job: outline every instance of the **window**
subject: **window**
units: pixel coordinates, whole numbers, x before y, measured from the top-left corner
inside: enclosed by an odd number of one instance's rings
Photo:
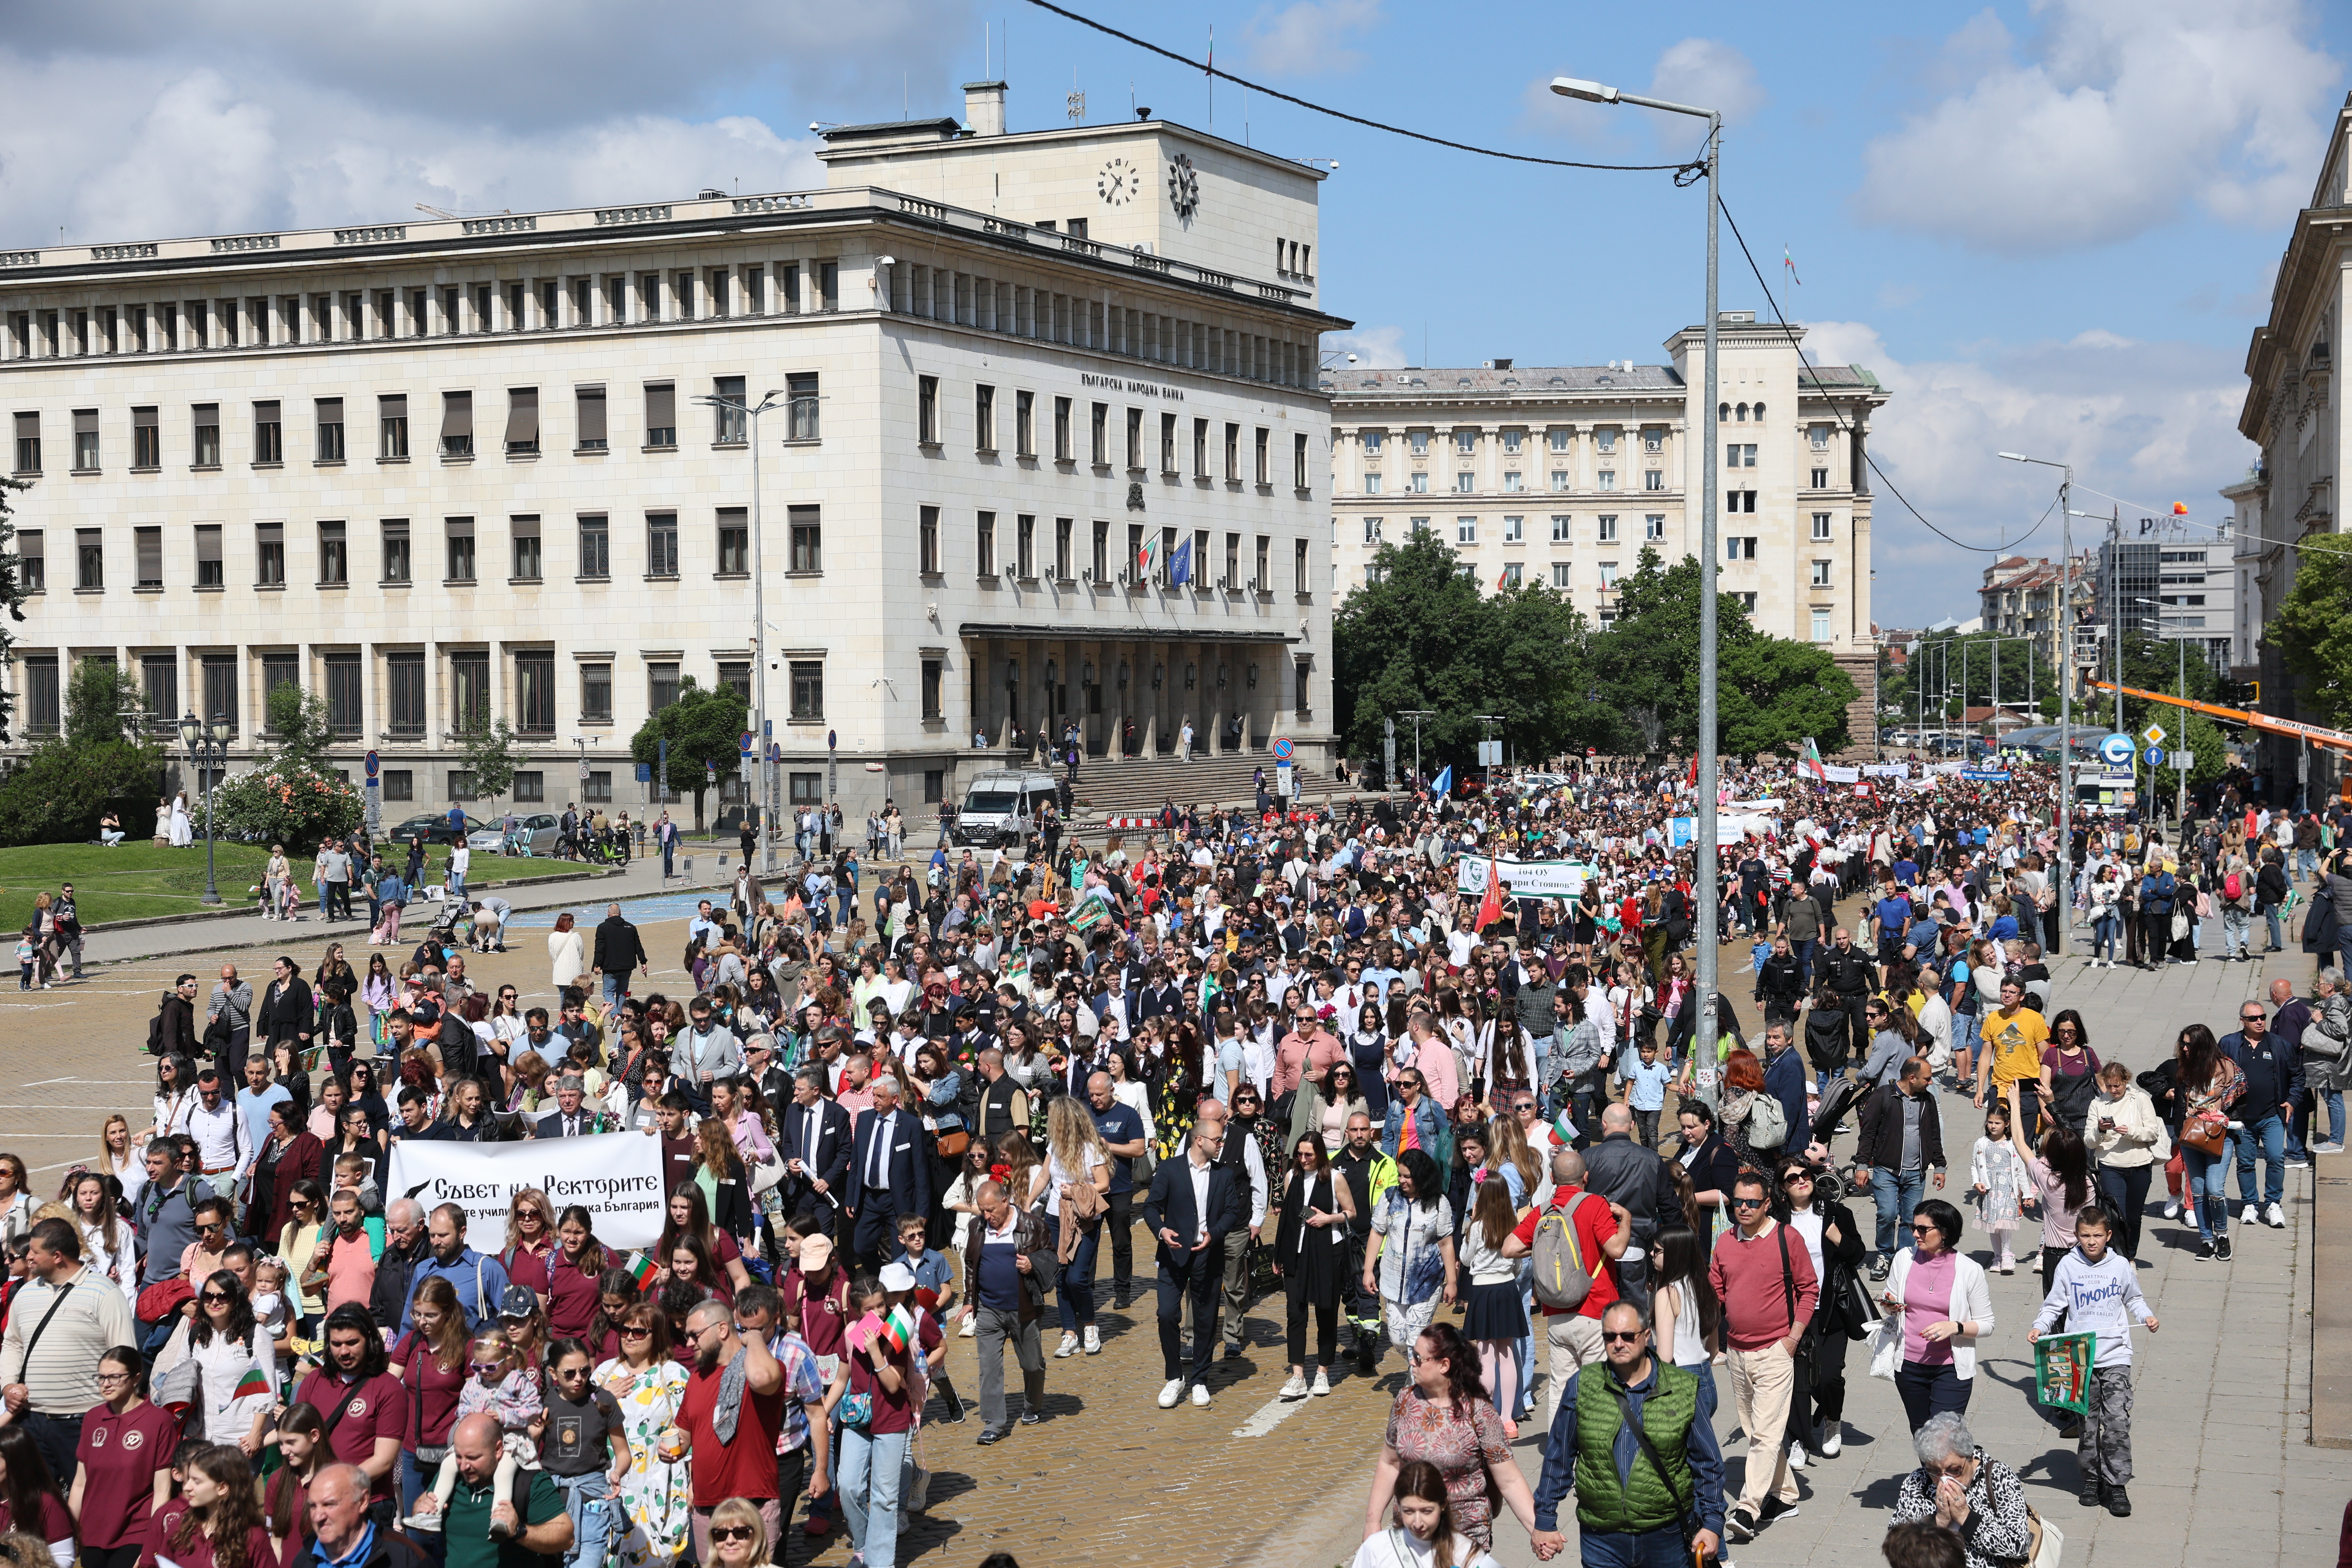
[[[1383,520],[1378,517],[1367,517],[1362,520],[1363,525],[1363,542],[1368,545],[1379,545],[1381,542]]]
[[[609,447],[606,396],[604,386],[575,388],[576,447],[583,451],[606,451]]]
[[[453,804],[471,803],[478,798],[472,771],[452,769],[446,774],[446,798]]]
[[[583,723],[609,724],[613,720],[613,666],[605,662],[591,662],[579,665],[581,689],[581,719]]]
[[[178,661],[174,654],[144,655],[140,658],[142,690],[148,727],[152,730],[166,729],[175,724],[181,712],[177,690]]]
[[[1466,457],[1475,451],[1476,437],[1475,432],[1466,429],[1458,429],[1454,434],[1455,449],[1459,453]]]
[[[1107,520],[1095,520],[1092,524],[1091,572],[1094,582],[1106,584],[1110,577],[1108,568],[1109,531],[1110,525]]]
[[[192,407],[193,436],[192,447],[192,467],[199,468],[215,468],[222,465],[218,404],[199,404]]]
[[[1026,390],[1017,390],[1015,396],[1015,449],[1017,458],[1033,458],[1036,457],[1034,432],[1034,394]]]
[[[818,373],[796,373],[786,375],[788,439],[798,441],[817,441],[821,437],[821,408],[820,378]]]
[[[610,539],[609,520],[605,514],[583,514],[578,519],[578,576],[583,579],[604,580],[610,577]]]
[[[1456,541],[1458,544],[1475,544],[1477,541],[1477,519],[1473,516],[1457,517],[1456,527]]]
[[[1428,493],[1428,474],[1424,471],[1416,471],[1410,476],[1409,492],[1418,494]]]
[[[918,434],[919,444],[927,447],[940,445],[938,400],[939,395],[939,379],[934,376],[920,376],[919,380]]]
[[[661,511],[647,513],[647,560],[646,574],[649,577],[676,578],[679,574],[678,536],[676,512]]]
[[[26,593],[43,593],[46,587],[46,570],[44,532],[38,530],[18,531],[16,538],[18,559],[20,585]]]
[[[386,725],[389,734],[411,738],[424,735],[426,730],[426,710],[425,656],[421,651],[387,654],[385,661],[386,689]]]
[[[1258,535],[1255,543],[1254,587],[1262,593],[1271,593],[1270,553],[1270,536]]]
[[[976,570],[981,576],[992,576],[996,573],[995,544],[995,512],[981,511],[976,514]]]
[[[461,732],[486,727],[492,717],[489,696],[489,654],[484,650],[453,652],[449,657],[450,728]]]
[[[1073,399],[1057,395],[1054,400],[1054,450],[1055,462],[1068,462],[1074,460],[1072,421]]]
[[[205,656],[201,667],[203,717],[226,721],[232,731],[237,729],[239,715],[237,659],[234,655]]]
[[[1613,491],[1616,487],[1616,470],[1604,468],[1597,471],[1598,489],[1604,491]]]
[[[265,652],[261,657],[264,702],[262,710],[267,728],[268,699],[281,686],[299,687],[299,658],[295,652]]]
[[[1595,431],[1595,444],[1598,451],[1604,454],[1613,453],[1616,449],[1618,432],[1612,428],[1602,428]]]
[[[1378,472],[1369,472],[1363,475],[1363,493],[1368,496],[1375,496],[1382,493],[1381,488],[1383,476]]]
[[[516,726],[521,733],[539,736],[552,735],[556,728],[555,674],[554,656],[551,650],[530,649],[515,653],[516,695]]]
[[[920,664],[920,686],[921,717],[926,722],[942,720],[943,657],[933,655],[922,658]]]
[[[454,583],[472,583],[475,579],[474,520],[470,518],[452,518],[445,520],[446,562],[446,579]]]
[[[1817,467],[1811,469],[1809,489],[1821,489],[1829,488],[1829,470],[1825,468]]]
[[[1613,589],[1617,581],[1618,563],[1613,562],[1604,562],[1598,564],[1600,585],[1604,592]]]
[[[383,799],[387,802],[407,802],[414,800],[414,772],[408,769],[385,769],[380,773]]]
[[[1827,451],[1830,442],[1831,426],[1825,424],[1815,424],[1810,426],[1809,434],[1811,447],[1816,451]]]
[[[1553,543],[1566,543],[1571,542],[1571,518],[1563,514],[1555,514],[1550,519],[1550,537]]]
[[[1570,471],[1554,469],[1550,474],[1550,489],[1556,492],[1566,492],[1571,489]]]
[[[1829,587],[1832,584],[1832,561],[1825,559],[1816,559],[1811,562],[1809,585],[1814,587]]]
[[[1503,488],[1506,493],[1518,493],[1524,489],[1522,474],[1517,470],[1507,470],[1503,477]]]
[[[1503,448],[1506,454],[1516,456],[1521,451],[1524,437],[1522,432],[1516,430],[1507,430],[1502,433]]]
[[[1108,404],[1093,403],[1090,409],[1090,464],[1097,468],[1108,468],[1109,461],[1108,426]]]
[[[408,584],[411,580],[410,534],[407,519],[383,520],[380,526],[382,544],[382,582],[385,584]]]
[[[81,409],[73,412],[74,434],[73,469],[78,472],[91,472],[100,469],[100,448],[99,416],[97,409]]]
[[[1211,478],[1208,453],[1210,420],[1196,417],[1193,421],[1193,440],[1192,474],[1194,478],[1204,479]]]
[[[439,451],[443,457],[471,457],[474,452],[471,399],[470,392],[444,392],[444,416]]]
[[[1384,437],[1384,430],[1369,429],[1361,432],[1361,440],[1365,453],[1369,456],[1376,456],[1381,451]]]
[[[1073,545],[1074,520],[1069,518],[1056,518],[1055,524],[1055,564],[1054,574],[1056,579],[1066,582],[1073,577]]]
[[[518,771],[512,775],[511,796],[517,804],[537,804],[544,801],[544,772],[537,770]],[[609,783],[609,773],[606,776]]]
[[[1262,487],[1271,485],[1270,458],[1270,432],[1262,426],[1255,431],[1255,482]]]
[[[218,589],[225,586],[225,569],[223,552],[223,529],[221,524],[197,524],[194,531],[195,570],[195,585],[200,589]]]
[[[1509,563],[1503,567],[1501,576],[1503,585],[1508,587],[1518,587],[1523,585],[1524,578],[1524,568],[1520,563]]]
[[[1475,475],[1467,470],[1457,473],[1455,489],[1458,493],[1472,493],[1475,489]]]
[[[159,408],[150,405],[132,408],[133,451],[131,466],[134,471],[154,469],[160,467],[160,430],[158,425]]]
[[[257,585],[282,587],[286,582],[284,526],[283,522],[263,522],[257,525]]]
[[[540,519],[534,515],[510,516],[511,577],[518,581],[537,582],[542,577],[542,557]]]
[[[787,777],[789,804],[795,807],[823,804],[823,773],[815,771],[792,772]]]
[[[815,574],[823,571],[821,508],[814,505],[794,505],[789,508],[790,572],[803,574]]]
[[[255,436],[252,461],[257,465],[273,465],[283,463],[281,405],[278,401],[266,401],[254,404]]]
[[[676,390],[672,382],[645,384],[644,392],[646,413],[646,446],[650,448],[674,448],[677,445]]]
[[[1752,615],[1755,611],[1759,595],[1755,591],[1742,591],[1736,595],[1741,602],[1743,612]]]
[[[24,660],[24,712],[27,732],[36,735],[54,735],[62,727],[58,658],[55,655],[27,656]]]
[[[1303,432],[1294,434],[1294,472],[1293,488],[1301,491],[1308,490],[1310,487],[1308,473],[1308,436]],[[1515,482],[1506,487],[1512,489],[1518,488]],[[1509,478],[1514,482],[1517,477],[1512,474]]]
[[[1408,433],[1408,439],[1411,455],[1416,458],[1426,458],[1430,441],[1430,432],[1423,430],[1414,430]]]
[[[1662,470],[1654,468],[1645,469],[1643,475],[1643,487],[1646,491],[1662,491],[1664,488],[1664,477]]]
[[[1618,518],[1612,515],[1603,515],[1596,518],[1596,542],[1615,542],[1618,539]]]
[[[1647,514],[1644,518],[1644,540],[1660,541],[1664,538],[1665,527],[1665,517],[1662,514]]]
[[[926,576],[941,573],[940,537],[940,509],[936,506],[920,506],[919,510],[919,571]]]
[[[379,395],[379,458],[388,460],[406,460],[409,455],[407,402],[405,395]]]
[[[101,531],[95,529],[76,529],[77,583],[77,589],[96,591],[103,588],[103,552]]]
[[[1815,512],[1811,515],[1811,539],[1817,541],[1829,541],[1832,536],[1832,514],[1827,512]]]
[[[315,461],[340,463],[345,459],[342,399],[339,398],[314,399],[315,432]]]
[[[39,430],[39,416],[37,412],[18,412],[14,416],[15,437],[15,472],[21,474],[34,474],[41,471],[41,445]]]
[[[995,388],[982,384],[974,388],[974,434],[975,450],[983,454],[993,454],[996,450],[995,427]]]
[[[1238,483],[1240,479],[1239,459],[1240,425],[1228,422],[1224,426],[1223,451],[1223,477],[1228,483]]]
[[[749,574],[749,538],[748,510],[741,508],[721,508],[717,510],[717,574],[720,575]]]
[[[1174,413],[1162,412],[1160,420],[1160,468],[1163,475],[1171,476],[1177,474],[1177,439],[1178,417]]]
[[[1817,609],[1811,614],[1811,640],[1816,643],[1823,643],[1832,640],[1832,613],[1826,610]]]
[[[1753,513],[1756,510],[1757,490],[1729,490],[1725,492],[1724,510],[1727,513]]]
[[[1730,561],[1755,560],[1758,542],[1757,536],[1725,536],[1726,560]]]
[[[1512,515],[1504,517],[1504,542],[1509,543],[1522,542],[1524,538],[1523,517]]]
[[[362,656],[357,653],[328,653],[321,658],[330,730],[335,736],[347,738],[360,736],[363,727]]]
[[[1551,565],[1551,587],[1564,591],[1571,586],[1571,563],[1567,562],[1554,562]]]
[[[656,661],[647,663],[648,696],[648,712],[658,713],[677,703],[680,690],[680,675],[678,663],[668,661]]]
[[[160,526],[144,526],[134,529],[135,584],[141,589],[160,588],[163,584],[163,556],[162,530]]]
[[[788,663],[790,689],[790,714],[792,721],[818,721],[824,719],[824,667],[821,660],[794,660]]]
[[[745,444],[747,426],[745,378],[739,376],[720,376],[713,379],[713,395],[718,401],[713,405],[714,426],[713,440],[717,446]]]
[[[1643,449],[1647,453],[1661,453],[1664,447],[1664,431],[1653,428],[1645,428],[1643,432]]]
[[[835,312],[839,310],[838,289],[839,266],[835,261],[822,261],[815,264],[815,279],[817,283],[820,309],[826,313]]]

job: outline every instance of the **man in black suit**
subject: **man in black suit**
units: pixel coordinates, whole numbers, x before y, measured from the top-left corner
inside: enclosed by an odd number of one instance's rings
[[[824,1093],[825,1072],[822,1067],[804,1067],[795,1075],[793,1101],[779,1121],[780,1151],[787,1166],[783,1200],[789,1211],[833,1210],[841,1202],[838,1192],[848,1175],[852,1127],[848,1113]]]
[[[1157,1400],[1160,1409],[1171,1408],[1183,1397],[1188,1381],[1182,1360],[1181,1320],[1185,1296],[1192,1297],[1194,1344],[1189,1382],[1192,1405],[1205,1409],[1212,1400],[1204,1383],[1217,1339],[1216,1294],[1223,1281],[1226,1237],[1248,1224],[1248,1194],[1243,1171],[1217,1163],[1226,1131],[1223,1121],[1210,1118],[1194,1125],[1185,1160],[1164,1162],[1155,1170],[1144,1211],[1145,1224],[1159,1241],[1159,1328],[1167,1382]]]
[[[852,1139],[846,1212],[855,1224],[851,1250],[859,1262],[873,1267],[896,1258],[903,1249],[897,1234],[897,1220],[901,1215],[928,1215],[929,1207],[929,1162],[919,1118],[899,1108],[898,1079],[884,1074],[872,1082],[873,1110],[856,1119]]]
[[[584,1084],[579,1077],[566,1076],[560,1079],[556,1098],[557,1110],[539,1119],[533,1135],[540,1139],[565,1138],[593,1133],[599,1130],[597,1114],[583,1110]]]

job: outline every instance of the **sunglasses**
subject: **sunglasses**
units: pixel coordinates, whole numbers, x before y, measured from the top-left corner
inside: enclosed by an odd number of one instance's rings
[[[201,1300],[206,1304],[228,1304],[232,1300],[231,1296],[216,1291],[207,1290],[202,1294]]]
[[[1768,1207],[1768,1200],[1763,1198],[1735,1198],[1731,1201],[1734,1207],[1743,1209]]]
[[[715,1542],[739,1541],[748,1541],[752,1538],[753,1531],[750,1526],[714,1526],[708,1531],[709,1538]]]
[[[469,1369],[473,1375],[485,1381],[503,1376],[504,1372],[504,1363],[470,1363]]]
[[[194,1227],[197,1235],[210,1235],[220,1234],[225,1227],[219,1222],[211,1224],[198,1224]]]
[[[1608,1331],[1604,1330],[1601,1337],[1607,1342],[1632,1343],[1638,1342],[1643,1336],[1644,1331]]]
[[[618,1331],[620,1338],[626,1339],[650,1337],[651,1331],[648,1327],[637,1326],[625,1326]]]

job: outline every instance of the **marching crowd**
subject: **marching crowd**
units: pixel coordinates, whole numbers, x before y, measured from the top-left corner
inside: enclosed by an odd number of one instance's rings
[[[2278,1223],[2284,1166],[2341,1146],[2341,1066],[2352,1001],[2326,978],[2309,1001],[2283,979],[2222,1037],[2192,1023],[2168,1059],[2134,1073],[2053,999],[2043,951],[2063,919],[2111,922],[2127,895],[2146,962],[2170,958],[2218,913],[2232,956],[2274,868],[2352,928],[2352,882],[2326,821],[2292,873],[2303,827],[2221,799],[2170,848],[2126,822],[2054,839],[2048,771],[2018,766],[2004,784],[1942,773],[1839,787],[1801,768],[1728,769],[1722,807],[1738,817],[1711,886],[1696,883],[1680,773],[1603,768],[1473,799],[1379,800],[1312,814],[1170,811],[1140,846],[1055,839],[1029,856],[949,846],[883,871],[868,900],[815,876],[704,903],[668,987],[622,910],[550,934],[551,1006],[468,978],[465,944],[436,931],[401,957],[278,959],[260,995],[230,966],[211,987],[184,975],[158,1005],[152,1120],[114,1117],[50,1202],[0,1154],[0,1230],[12,1263],[0,1363],[0,1529],[38,1535],[58,1560],[275,1565],[787,1563],[792,1540],[844,1530],[865,1568],[888,1568],[966,1401],[945,1373],[951,1342],[971,1341],[982,1446],[1043,1422],[1050,1361],[1100,1352],[1099,1310],[1151,1294],[1162,1363],[1158,1407],[1208,1406],[1237,1373],[1252,1303],[1276,1294],[1286,1328],[1285,1399],[1313,1399],[1395,1352],[1403,1373],[1370,1487],[1363,1563],[1477,1563],[1503,1506],[1550,1558],[1571,1491],[1583,1562],[1662,1563],[1751,1537],[1796,1508],[1795,1470],[1841,1457],[1849,1344],[1897,1385],[1920,1464],[1903,1482],[1888,1556],[1919,1564],[2030,1558],[2032,1529],[2013,1469],[1975,1445],[1965,1421],[2017,1230],[2040,1226],[2033,1336],[2095,1332],[2096,1363],[2041,1414],[2075,1443],[2084,1502],[2129,1513],[2132,1322],[2157,1329],[2134,1278],[2155,1173],[2217,1261],[2231,1256],[2223,1179],[2235,1164],[2245,1226]],[[518,1192],[498,1236],[388,1188],[390,1147],[402,1139],[487,1142],[602,1133],[659,1139],[669,1223],[651,1248],[608,1247],[590,1210]],[[1696,994],[1698,899],[1715,899],[1725,942],[1717,993]],[[1727,1392],[1748,1436],[1736,1495],[1710,1419]],[[1543,1469],[1531,1489],[1509,1453],[1542,1396]],[[1941,1107],[1962,1096],[1986,1111],[1983,1137],[1946,1141]]]

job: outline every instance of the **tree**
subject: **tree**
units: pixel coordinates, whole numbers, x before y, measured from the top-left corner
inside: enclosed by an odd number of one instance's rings
[[[65,691],[62,731],[16,762],[0,783],[0,843],[14,845],[84,841],[94,838],[100,816],[113,808],[133,835],[142,831],[159,795],[164,758],[162,747],[141,740],[139,725],[143,705],[135,689],[112,661],[92,658],[76,664]]]
[[[1922,693],[1927,700],[1926,712],[1932,717],[1937,702],[1946,702],[1948,717],[1958,718],[1966,709],[1998,704],[2014,715],[2055,714],[2058,696],[2057,675],[2038,647],[2015,636],[1981,633],[1927,637],[1910,654],[1906,677],[1891,686],[1885,679],[1887,666],[1882,654],[1881,708],[1898,707],[1903,717],[1916,716],[1914,704]]]
[[[87,748],[136,740],[144,706],[143,698],[125,672],[110,659],[89,658],[76,664],[65,694],[64,739],[68,745]]]
[[[730,685],[703,689],[690,677],[683,678],[677,701],[649,717],[632,740],[633,760],[650,764],[658,762],[660,741],[668,740],[669,775],[674,786],[693,791],[697,831],[703,827],[707,766],[721,781],[738,771],[740,735],[749,726],[749,704]]]
[[[472,790],[476,799],[494,801],[511,788],[519,763],[512,727],[504,718],[487,722],[478,716],[476,721],[458,735],[459,746],[472,781]]]
[[[2299,705],[2333,726],[2352,723],[2352,546],[2314,537],[2299,551],[2294,583],[2268,627],[2268,637],[2276,643],[2289,669],[2299,678]]]
[[[25,593],[21,557],[15,546],[16,527],[10,517],[8,492],[30,489],[28,482],[0,478],[0,609],[5,610],[8,620],[24,621]],[[10,721],[16,700],[13,691],[0,691],[0,743],[11,737]],[[0,661],[5,661],[16,638],[4,622],[0,622]]]
[[[269,731],[277,738],[276,764],[282,769],[297,769],[314,773],[329,772],[330,752],[334,742],[325,698],[289,681],[270,688],[265,701]]]

